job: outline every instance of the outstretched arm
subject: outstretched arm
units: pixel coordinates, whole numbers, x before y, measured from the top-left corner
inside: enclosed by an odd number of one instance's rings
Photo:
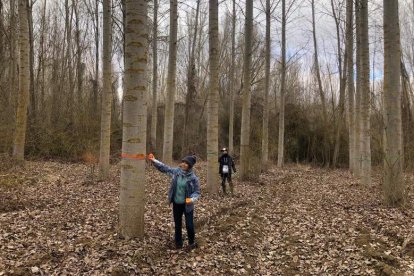
[[[172,176],[177,173],[178,169],[179,168],[173,168],[167,165],[156,159],[155,159],[154,155],[150,154],[148,157],[151,162],[153,163],[154,167],[158,169],[160,172],[168,174],[171,176]]]

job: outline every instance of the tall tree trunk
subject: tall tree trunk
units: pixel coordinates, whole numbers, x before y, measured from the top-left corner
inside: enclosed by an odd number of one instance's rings
[[[43,6],[42,25],[42,59],[41,63],[42,71],[42,82],[40,105],[44,106],[46,95],[46,65],[45,58],[46,60],[45,54],[46,48],[45,44],[46,30],[46,20],[47,20],[46,16],[47,0],[44,0]]]
[[[163,147],[163,161],[168,164],[171,164],[173,159],[173,141],[174,119],[175,98],[176,86],[176,74],[177,40],[177,25],[178,21],[177,4],[177,0],[170,0],[170,24],[169,47],[169,51],[167,83],[167,100],[165,104],[164,134]]]
[[[404,203],[404,198],[405,186],[403,176],[403,150],[401,102],[401,86],[400,81],[401,71],[400,63],[401,55],[398,0],[383,0],[384,10],[384,102],[384,126],[385,130],[384,157],[384,186],[383,184],[385,202],[392,206],[398,206]]]
[[[102,96],[101,119],[100,155],[99,161],[100,169],[100,179],[105,179],[108,177],[110,165],[109,158],[110,160],[110,148],[111,126],[112,96],[112,30],[112,0],[104,0],[103,3],[103,91]]]
[[[193,98],[196,92],[196,82],[195,84],[196,79],[195,58],[195,51],[197,39],[200,4],[200,0],[198,0],[197,3],[195,19],[194,30],[193,38],[189,42],[189,51],[190,55],[189,60],[189,65],[187,75],[187,90],[185,106],[184,123],[184,130],[182,142],[182,155],[188,154],[188,139],[189,135],[188,130],[189,115],[192,104]]]
[[[76,88],[77,94],[76,96],[77,100],[77,104],[74,106],[79,106],[82,102],[83,83],[84,67],[82,64],[82,50],[81,46],[80,37],[81,32],[79,24],[79,14],[78,5],[78,1],[75,6],[75,28],[76,56],[76,62],[77,84]]]
[[[345,112],[345,101],[346,83],[347,71],[348,67],[346,65],[347,53],[345,49],[344,64],[343,68],[343,61],[341,51],[341,44],[340,27],[341,29],[340,22],[341,18],[339,18],[335,10],[334,0],[331,0],[331,5],[336,27],[337,43],[338,68],[340,80],[340,84],[339,91],[340,95],[339,102],[339,112],[335,132],[335,142],[333,158],[332,164],[335,168],[337,165],[339,155],[341,136],[341,134]]]
[[[401,44],[400,46],[400,52],[401,60],[400,64],[401,70],[401,96],[401,121],[405,123],[402,127],[402,141],[411,141],[411,131],[409,130],[413,123],[413,114],[411,99],[410,94],[411,96],[413,92],[410,81],[410,76],[407,71],[404,63],[403,56],[401,53]],[[405,151],[404,142],[402,142],[402,151],[401,156],[403,156],[403,160],[412,160],[412,155],[411,151]],[[385,130],[383,130],[384,135],[385,137]],[[404,169],[404,161],[402,165]],[[386,139],[382,140],[385,141]]]
[[[31,121],[34,122],[36,121],[37,113],[37,107],[35,86],[34,79],[34,45],[33,22],[33,17],[32,10],[33,4],[32,0],[27,0],[26,4],[27,6],[28,16],[29,36],[30,58],[29,56],[30,76],[30,83],[29,88],[30,92],[29,115]]]
[[[207,177],[207,187],[211,193],[217,193],[218,189],[217,182],[218,184],[217,173],[218,147],[218,114],[219,82],[219,47],[218,14],[218,0],[209,0],[209,49],[210,71],[210,87],[208,101],[208,114],[207,137],[207,160],[208,164]]]
[[[125,41],[126,47],[125,58],[126,62],[125,67],[125,84],[123,112],[123,128],[121,174],[121,187],[120,192],[119,215],[120,231],[122,235],[128,238],[132,238],[136,237],[143,238],[144,234],[144,209],[145,177],[146,136],[147,126],[147,94],[147,47],[148,41],[147,0],[126,0],[126,18]]]
[[[150,146],[150,151],[155,153],[157,144],[157,116],[158,118],[157,111],[157,101],[158,79],[158,0],[154,0],[154,6],[153,29],[153,38],[152,42],[153,60],[153,69],[152,92],[152,102],[151,123]]]
[[[232,41],[231,48],[231,62],[230,75],[231,81],[230,79],[231,84],[230,91],[230,97],[229,118],[229,152],[234,155],[234,108],[236,80],[235,79],[235,66],[236,66],[235,62],[236,54],[235,50],[236,42],[236,2],[237,1],[233,0],[233,4],[232,25],[232,33],[231,37]]]
[[[250,124],[251,102],[251,69],[252,39],[253,17],[253,1],[246,1],[246,8],[245,31],[245,50],[244,55],[243,74],[243,94],[242,111],[241,134],[240,157],[240,170],[241,178],[244,180],[248,179],[249,175],[250,144]]]
[[[371,139],[370,130],[370,111],[371,107],[370,94],[370,77],[369,46],[368,23],[368,0],[361,0],[360,10],[361,8],[361,33],[360,31],[361,39],[361,72],[360,70],[361,78],[361,172],[362,182],[366,185],[370,185],[371,181],[371,154],[370,137]]]
[[[66,8],[67,2],[70,0],[65,0],[65,17],[64,30],[63,34],[60,34],[61,30],[58,30],[58,28],[55,28],[59,34],[55,35],[61,39],[60,47],[56,47],[57,56],[61,56],[56,61],[56,65],[60,67],[58,72],[54,75],[56,80],[57,80],[56,87],[54,91],[54,98],[52,107],[53,109],[52,115],[53,115],[52,121],[57,121],[61,122],[61,119],[66,119],[67,117],[65,113],[68,110],[64,109],[65,105],[68,99],[67,94],[67,61],[66,54],[67,42],[66,35],[69,28],[68,23],[68,11]],[[55,21],[56,23],[58,19],[56,17]]]
[[[126,0],[121,0],[122,19],[122,24],[124,31],[126,28]],[[124,54],[126,49],[125,43],[126,39],[125,38],[125,31],[123,32],[122,43],[122,47]],[[125,65],[125,53],[123,56],[123,61]]]
[[[45,48],[46,26],[46,13],[47,1],[45,0],[43,1],[42,10],[40,28],[41,28],[40,35],[39,49],[38,60],[38,66],[36,80],[36,90],[38,94],[39,92],[39,97],[37,101],[39,106],[42,107],[44,106],[45,96]]]
[[[270,68],[271,46],[271,39],[270,35],[271,25],[271,13],[270,0],[266,0],[266,21],[265,58],[265,89],[264,93],[265,93],[263,105],[263,117],[262,140],[262,168],[267,169],[268,162],[269,132],[269,101],[270,79]]]
[[[355,8],[356,30],[356,82],[355,108],[355,150],[354,154],[355,160],[355,171],[356,175],[361,176],[361,159],[362,161],[361,154],[361,92],[362,94],[361,85],[361,25],[361,15],[360,0],[355,0]]]
[[[318,90],[322,108],[322,112],[323,120],[322,122],[323,126],[323,139],[322,143],[323,151],[323,156],[325,165],[328,166],[330,161],[329,154],[330,150],[329,143],[328,130],[327,132],[328,126],[327,109],[326,104],[325,93],[323,88],[320,70],[319,58],[318,49],[316,29],[315,6],[315,1],[313,0],[311,1],[312,19],[312,28],[314,52],[314,64],[316,79],[318,86]]]
[[[3,14],[3,4],[2,0],[0,0],[0,30],[1,28],[0,35],[0,61],[3,67],[4,57],[4,31],[3,33],[4,28],[4,24],[3,19],[4,21]],[[0,77],[1,78],[0,81],[3,79],[3,73]]]
[[[72,124],[74,121],[74,112],[73,108],[74,104],[74,95],[73,91],[74,85],[74,77],[72,65],[72,25],[73,13],[74,9],[73,0],[72,0],[72,4],[70,8],[68,1],[66,6],[67,12],[67,23],[66,23],[68,27],[66,35],[67,45],[67,49],[66,55],[67,63],[68,71],[67,69],[68,75],[68,95],[67,104],[68,110],[69,120]]]
[[[60,76],[64,76],[59,74],[63,71],[62,67],[59,61],[63,61],[63,57],[61,57],[61,52],[63,52],[64,44],[62,42],[63,46],[59,47],[54,47],[52,54],[52,67],[50,79],[51,86],[50,89],[50,94],[52,95],[51,114],[49,123],[54,122],[58,122],[61,116],[60,111],[61,113],[61,85]],[[59,28],[53,28],[53,38],[55,42],[58,38],[61,39],[60,32]],[[54,19],[53,22],[57,24],[57,21],[60,20],[57,15],[54,15]]]
[[[281,46],[282,50],[281,65],[281,78],[280,97],[279,120],[279,126],[278,149],[278,167],[282,167],[284,163],[284,144],[285,122],[285,96],[286,90],[285,92],[286,86],[286,0],[282,0],[282,37]]]
[[[311,1],[312,13],[312,29],[314,49],[314,64],[316,76],[316,78],[318,85],[318,90],[321,102],[323,119],[324,120],[324,124],[326,124],[327,120],[327,112],[325,94],[323,88],[320,71],[319,59],[318,50],[317,40],[316,29],[315,8],[315,1],[313,0]]]
[[[27,117],[27,111],[29,102],[30,70],[30,56],[29,33],[28,19],[27,0],[18,0],[19,28],[19,49],[20,53],[19,76],[19,86],[18,103],[16,115],[16,124],[13,151],[13,158],[22,163],[24,160],[24,154],[26,133]]]
[[[122,24],[124,32],[123,31],[122,42],[122,46],[123,52],[126,53],[126,37],[125,32],[127,24],[126,21],[127,21],[126,14],[126,0],[121,0],[122,20]],[[121,105],[120,117],[120,121],[123,122],[123,113],[124,97],[122,97],[121,100],[120,107]],[[124,73],[122,79],[122,86],[125,90],[126,85],[125,82],[125,70],[124,68]],[[126,63],[126,58],[125,53],[123,56],[123,61],[125,65]]]
[[[93,112],[93,116],[96,116],[98,110],[98,106],[99,84],[99,62],[100,56],[99,52],[100,47],[99,44],[100,40],[99,21],[99,1],[96,1],[95,6],[95,24],[96,22],[95,29],[95,60],[96,58],[95,65],[95,79],[93,93],[92,106]]]
[[[10,65],[5,62],[5,48],[6,50],[5,43],[5,29],[4,25],[3,6],[3,2],[4,1],[0,0],[0,83],[4,83],[3,82],[6,76],[5,72],[8,65],[9,67]],[[5,100],[4,101],[5,107],[10,107],[8,104],[8,95],[6,90],[4,89],[3,88],[1,92],[0,90],[0,97]],[[0,151],[4,152],[8,146],[6,145],[9,143],[2,143],[4,144],[0,146]]]
[[[8,95],[8,99],[9,101],[8,105],[12,107],[13,111],[16,107],[16,97],[18,86],[18,67],[17,69],[18,64],[17,57],[18,59],[17,48],[17,40],[16,35],[18,34],[17,29],[16,11],[15,10],[16,3],[15,0],[10,0],[10,65],[9,69],[10,87]]]
[[[354,106],[355,102],[354,81],[354,69],[353,56],[354,50],[353,43],[354,45],[353,30],[353,0],[347,0],[346,7],[346,54],[345,63],[347,67],[347,72],[346,76],[347,80],[348,108],[349,126],[349,167],[351,172],[355,172],[355,110]]]

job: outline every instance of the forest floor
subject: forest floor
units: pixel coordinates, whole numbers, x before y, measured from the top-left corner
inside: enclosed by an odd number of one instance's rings
[[[24,169],[12,169],[0,172],[0,275],[52,274],[173,275],[349,275],[414,275],[414,175],[406,174],[409,195],[407,206],[401,209],[389,208],[381,203],[379,172],[374,173],[372,187],[364,187],[347,170],[327,170],[304,165],[293,165],[280,169],[273,167],[252,182],[241,182],[235,179],[236,196],[211,195],[205,192],[206,163],[198,163],[195,169],[201,180],[202,197],[195,207],[196,237],[200,247],[192,251],[171,249],[173,227],[171,209],[167,204],[166,195],[169,183],[168,177],[159,173],[153,168],[148,168],[146,193],[145,236],[143,240],[125,240],[117,234],[117,222],[120,170],[119,164],[112,166],[110,178],[104,182],[95,182],[90,179],[91,168],[82,164],[47,162],[27,162]]]

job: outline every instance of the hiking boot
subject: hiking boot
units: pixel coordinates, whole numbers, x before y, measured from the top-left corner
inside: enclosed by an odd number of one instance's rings
[[[178,250],[183,248],[183,245],[181,244],[176,243],[173,241],[168,241],[166,245],[169,250]]]
[[[195,241],[193,244],[189,244],[188,247],[188,251],[191,251],[199,247],[198,246],[198,245]]]

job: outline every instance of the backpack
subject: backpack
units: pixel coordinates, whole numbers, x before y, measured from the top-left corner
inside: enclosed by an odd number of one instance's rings
[[[229,156],[225,156],[220,158],[220,165],[222,166],[221,171],[224,174],[229,174],[231,169],[232,163],[231,157]]]

